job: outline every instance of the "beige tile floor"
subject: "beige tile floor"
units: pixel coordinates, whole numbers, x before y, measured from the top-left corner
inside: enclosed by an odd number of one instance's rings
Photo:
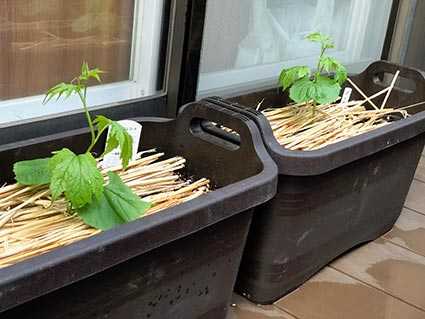
[[[271,306],[258,306],[251,303],[236,294],[227,319],[355,319],[425,319],[425,153],[422,157],[402,213],[392,230],[380,238],[364,245],[338,259],[329,265],[303,285]]]

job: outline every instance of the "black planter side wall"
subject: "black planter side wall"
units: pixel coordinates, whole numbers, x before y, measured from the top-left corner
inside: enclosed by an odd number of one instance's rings
[[[58,291],[49,294],[1,314],[2,319],[146,319],[162,319],[166,318],[181,319],[193,318],[206,319],[225,318],[231,291],[222,288],[234,284],[244,245],[240,238],[246,238],[252,215],[247,212],[230,218],[204,230],[164,246]]]
[[[279,178],[277,195],[273,200],[256,209],[236,286],[238,291],[257,303],[270,303],[278,299],[304,282],[316,272],[339,255],[363,242],[375,239],[390,229],[400,214],[425,143],[425,105],[410,109],[412,116],[364,134],[312,151],[295,151],[286,149],[277,143],[269,123],[263,114],[252,109],[264,98],[263,108],[287,105],[287,97],[277,89],[243,95],[227,100],[216,98],[207,99],[234,111],[238,111],[254,120],[261,131],[264,143],[279,169]],[[395,74],[398,69],[401,77],[413,82],[415,89],[411,91],[395,86],[386,105],[399,107],[425,101],[425,73],[419,70],[383,61],[373,62],[363,73],[351,76],[352,80],[360,86],[368,96],[382,90],[384,85],[381,81],[383,74]],[[360,98],[354,94],[353,99]],[[375,103],[380,104],[379,98]]]
[[[72,318],[132,318],[133,314],[141,314],[137,318],[224,319],[226,306],[230,299],[252,214],[252,208],[267,201],[275,195],[277,182],[277,167],[268,155],[261,140],[261,136],[252,120],[240,114],[210,103],[202,101],[185,106],[178,115],[178,120],[159,118],[136,118],[143,126],[141,149],[157,148],[159,152],[165,152],[165,157],[180,155],[187,159],[185,174],[194,180],[205,176],[212,181],[213,190],[195,199],[104,232],[92,237],[0,269],[0,318]],[[49,156],[53,150],[69,147],[76,152],[84,151],[87,143],[88,129],[78,130],[0,146],[0,155],[2,172],[1,183],[12,181],[12,165],[15,161]],[[200,130],[198,118],[216,122],[235,128],[241,134],[242,142],[238,145]],[[185,297],[175,291],[179,287],[190,290]],[[160,304],[154,300],[160,297],[168,300]],[[159,305],[154,310],[151,305]],[[99,145],[98,152],[103,148]]]
[[[295,176],[279,175],[278,192],[273,200],[256,209],[236,286],[236,290],[257,303],[271,303],[303,283],[332,260],[349,249],[366,241],[372,240],[390,230],[400,213],[425,143],[425,134],[322,175],[301,177]]]

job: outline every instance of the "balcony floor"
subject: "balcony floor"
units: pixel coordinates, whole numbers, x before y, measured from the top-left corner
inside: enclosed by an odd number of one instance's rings
[[[425,157],[423,154],[402,213],[392,230],[380,238],[356,249],[337,259],[299,288],[270,306],[258,306],[251,303],[242,297],[236,295],[227,319],[352,319],[425,319]]]

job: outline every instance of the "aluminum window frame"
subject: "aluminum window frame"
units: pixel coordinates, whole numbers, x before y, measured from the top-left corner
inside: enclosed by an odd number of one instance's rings
[[[129,100],[150,95],[155,94],[158,59],[159,39],[163,9],[165,0],[156,0],[152,1],[144,0],[135,0],[134,4],[133,25],[129,80],[119,81],[88,87],[88,103],[90,108],[94,107]],[[44,98],[44,94],[9,99],[0,101],[0,123],[17,122],[23,120],[30,120],[45,116],[53,115],[61,109],[62,112],[80,110],[80,102],[77,96],[72,96],[66,100],[52,101],[48,104],[41,107]]]
[[[199,68],[200,49],[202,41],[202,32],[194,31],[192,27],[203,23],[205,15],[205,6],[206,0],[169,0],[164,11],[161,41],[162,52],[160,58],[159,82],[163,82],[163,90],[153,95],[113,103],[109,103],[91,108],[91,112],[93,116],[101,114],[116,120],[143,116],[150,117],[161,117],[172,118],[176,117],[179,107],[184,103],[194,100],[196,94],[193,89],[191,93],[187,88],[197,88],[197,76],[189,77],[188,69]],[[45,136],[80,128],[87,126],[83,111],[79,109],[19,121],[0,124],[0,145],[14,143],[32,138]],[[193,54],[193,49],[199,50],[198,54]],[[184,63],[189,60],[189,64]]]

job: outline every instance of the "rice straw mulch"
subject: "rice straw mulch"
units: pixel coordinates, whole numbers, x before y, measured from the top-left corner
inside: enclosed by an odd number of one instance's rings
[[[352,87],[365,99],[363,100],[317,105],[314,111],[312,101],[298,104],[291,104],[281,107],[268,108],[262,111],[263,115],[266,117],[270,124],[274,135],[279,144],[291,150],[309,151],[319,149],[324,147],[376,129],[391,124],[396,119],[402,119],[410,116],[407,110],[425,104],[425,100],[411,105],[395,108],[388,108],[386,105],[389,99],[391,92],[395,86],[400,71],[397,71],[394,76],[389,86],[378,92],[368,97],[349,77],[347,80]],[[386,94],[380,107],[372,101],[383,94]],[[220,128],[232,134],[239,134],[232,129],[219,125]],[[257,104],[257,110],[259,110],[265,99]],[[367,108],[363,105],[367,103],[374,108]]]
[[[263,113],[269,121],[275,137],[278,142],[287,149],[296,150],[315,150],[326,146],[390,124],[390,115],[399,114],[402,118],[406,118],[408,114],[406,110],[389,108],[381,109],[367,109],[363,105],[364,101],[351,101],[346,103],[340,103],[320,105],[316,106],[316,110],[313,116],[312,106],[306,103],[289,105],[284,107],[263,110]]]
[[[394,119],[393,115],[397,115],[401,118],[407,118],[409,115],[406,109],[417,106],[425,102],[420,102],[412,105],[396,108],[387,108],[386,105],[389,99],[391,92],[395,86],[400,71],[397,71],[394,76],[389,86],[371,96],[367,96],[349,77],[347,80],[352,87],[364,98],[364,100],[320,105],[317,105],[314,112],[311,103],[292,104],[284,107],[268,109],[262,111],[270,123],[272,130],[277,141],[286,148],[292,150],[301,150],[306,151],[318,149],[390,124]],[[372,100],[384,94],[384,98],[380,106],[376,105]],[[363,105],[368,102],[373,108],[369,109]]]
[[[33,256],[38,255],[94,235],[100,232],[84,223],[76,214],[69,212],[66,201],[62,198],[52,203],[48,186],[24,186],[16,184],[0,187],[0,268],[8,266]],[[139,159],[130,163],[128,167],[124,172],[120,166],[108,170],[117,172],[126,184],[145,201],[151,202],[152,206],[144,216],[148,215],[193,199],[209,191],[209,180],[205,178],[194,181],[184,179],[176,172],[185,167],[186,160],[180,156],[167,159],[160,159],[165,155],[152,150],[141,154]],[[106,178],[107,170],[102,171]]]

